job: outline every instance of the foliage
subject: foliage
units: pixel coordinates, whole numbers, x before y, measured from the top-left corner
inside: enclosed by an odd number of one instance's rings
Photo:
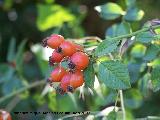
[[[90,111],[90,115],[79,115],[78,117],[91,120],[91,118],[97,119],[118,120],[122,119],[126,120],[130,120],[138,118],[151,119],[160,119],[159,103],[160,77],[160,20],[154,18],[158,18],[156,11],[159,15],[158,7],[159,9],[160,2],[156,1],[150,2],[147,0],[142,1],[130,0],[120,0],[113,2],[100,1],[96,3],[94,8],[87,3],[89,1],[80,2],[76,2],[72,0],[63,2],[55,0],[34,1],[20,1],[4,0],[0,2],[0,8],[2,11],[0,14],[0,42],[0,109],[4,109],[7,111],[11,112],[13,119],[21,119],[21,117],[13,113],[16,111],[44,111],[59,112]],[[90,63],[84,71],[85,85],[75,91],[75,93],[62,96],[56,93],[54,88],[59,84],[55,84],[51,88],[45,81],[48,77],[50,73],[54,68],[49,66],[47,62],[52,52],[51,48],[44,48],[39,44],[41,40],[52,33],[61,34],[67,39],[84,46],[85,51],[90,57]],[[28,115],[32,119],[39,119],[64,118],[68,119],[69,115],[57,115],[49,114],[45,115],[41,114],[36,116]],[[62,66],[66,67],[68,63],[63,60]],[[100,36],[98,37],[94,37],[89,35]],[[150,3],[146,9],[148,1]],[[72,116],[75,120],[77,117]],[[150,8],[150,12],[146,10]],[[104,28],[102,32],[100,28]],[[100,19],[100,25],[98,22]]]

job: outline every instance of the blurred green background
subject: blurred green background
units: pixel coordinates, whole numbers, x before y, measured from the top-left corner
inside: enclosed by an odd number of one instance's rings
[[[62,35],[66,38],[79,38],[87,36],[97,36],[104,40],[107,34],[106,30],[113,24],[121,22],[121,17],[113,20],[104,20],[95,9],[95,7],[109,2],[116,2],[113,0],[44,0],[0,0],[0,98],[13,93],[13,92],[33,83],[46,79],[52,68],[48,66],[46,54],[47,54],[47,50],[42,48],[40,44],[42,39],[53,33],[57,33]],[[54,93],[45,94],[46,90],[44,89],[45,85],[43,81],[40,85],[22,93],[14,96],[0,103],[0,109],[4,109],[10,112],[15,120],[24,119],[36,119],[35,115],[22,116],[13,114],[14,111],[88,111],[100,111],[109,106],[113,106],[116,98],[116,91],[106,88],[103,84],[96,88],[98,92],[95,92],[94,95],[90,94],[88,88],[83,88],[85,99],[79,98],[79,90],[75,93],[64,96],[57,95]],[[160,115],[160,95],[158,92],[154,94],[146,88],[147,74],[141,80],[141,81],[133,85],[134,88],[125,92],[125,105],[127,110],[127,114],[129,119],[145,117],[149,115]],[[136,6],[144,11],[144,15],[142,19],[137,21],[130,21],[133,31],[138,30],[146,21],[160,17],[160,0],[137,0]],[[130,63],[133,74],[137,74],[134,70],[139,68],[140,62],[139,63],[131,64]],[[117,0],[116,3],[120,5],[124,9],[126,9],[125,0]],[[52,117],[51,115],[43,116],[37,115],[45,119]],[[130,53],[134,56],[137,55],[134,51]],[[141,87],[140,91],[136,88]],[[137,54],[141,56],[142,52]],[[134,80],[139,78],[132,78]],[[143,46],[141,46],[143,50]]]

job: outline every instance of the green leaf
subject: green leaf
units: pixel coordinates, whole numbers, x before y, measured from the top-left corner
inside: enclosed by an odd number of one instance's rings
[[[114,37],[116,37],[117,33],[116,35],[117,31],[116,33],[118,25],[119,24],[115,24],[113,25],[106,30],[105,36]]]
[[[45,102],[45,96],[44,98],[41,94],[37,93],[33,96],[33,98],[36,102],[37,103],[39,104],[37,105],[41,105],[45,104],[46,100]]]
[[[24,83],[16,76],[14,76],[16,75],[12,76],[12,78],[11,78],[3,84],[2,89],[3,94],[6,95],[11,93],[23,87],[24,87]]]
[[[7,9],[9,10],[12,6],[14,2],[15,1],[9,0],[4,0],[3,2],[5,3],[2,4],[4,8],[4,9],[8,10]]]
[[[27,42],[27,40],[23,40],[20,44],[18,48],[18,51],[16,55],[16,69],[19,70],[20,70],[23,64],[23,54],[26,42]]]
[[[153,91],[155,92],[160,90],[160,66],[156,66],[158,67],[153,68],[153,70],[151,74],[151,78],[153,87]]]
[[[140,70],[141,64],[135,63],[129,63],[128,65],[128,69],[131,82],[131,83],[135,83],[138,79],[140,75]]]
[[[105,83],[105,85],[111,88],[116,89],[125,89],[130,88],[130,84],[129,80],[130,82],[129,74],[127,68],[128,67],[119,61],[103,61],[105,62],[101,62],[99,65],[98,76],[99,80],[100,80]]]
[[[143,59],[149,61],[150,61],[156,58],[157,55],[160,50],[154,45],[151,45],[147,47],[147,50],[145,55]]]
[[[58,106],[56,98],[56,93],[51,93],[53,94],[48,94],[48,105],[49,109],[51,109],[53,111],[57,111],[57,106]]]
[[[100,43],[96,49],[94,54],[96,55],[94,56],[103,56],[104,55],[112,52],[116,49],[119,42],[119,40],[113,40],[115,41],[111,40],[113,41],[108,40],[104,40],[104,41]]]
[[[106,96],[104,100],[105,102],[105,104],[110,104],[115,102],[117,98],[117,92],[112,90],[112,88]]]
[[[156,28],[155,30],[156,34],[160,34],[160,28]]]
[[[53,4],[55,0],[46,0],[44,1],[48,4]]]
[[[153,40],[158,41],[160,41],[160,34],[157,34],[156,36],[155,34]]]
[[[147,47],[146,49],[146,46],[142,45],[144,44],[135,44],[135,47],[134,45],[132,49],[131,50],[131,54],[130,52],[131,56],[132,56],[136,58],[141,58],[145,55]]]
[[[116,36],[128,34],[132,32],[131,27],[129,23],[125,21],[124,21],[119,24],[115,24],[108,28],[106,31],[105,35],[111,37],[116,37]]]
[[[134,7],[136,4],[136,0],[125,0],[125,2],[128,8]]]
[[[0,83],[3,82],[5,82],[11,79],[12,79],[13,75],[14,75],[15,69],[12,67],[11,67],[6,64],[1,64],[0,67]]]
[[[146,73],[138,82],[138,87],[143,96],[147,97],[149,94],[149,89],[150,88],[149,84],[150,86],[149,81],[151,76],[150,73]]]
[[[154,41],[154,35],[150,32],[144,32],[142,33],[141,33],[136,36],[136,40],[143,43],[147,43],[152,41],[153,39]]]
[[[15,38],[12,38],[10,41],[9,47],[7,55],[7,61],[9,62],[13,62],[15,60],[16,48],[16,42]]]
[[[114,111],[110,112],[107,116],[107,120],[116,120],[116,115],[118,114]]]
[[[93,62],[91,60],[88,66],[84,71],[84,75],[85,83],[86,86],[92,88],[94,87],[95,75],[93,66]]]
[[[56,104],[58,109],[57,110],[58,112],[69,111],[73,112],[77,110],[78,111],[80,111],[81,107],[80,108],[78,103],[77,105],[78,100],[76,99],[78,98],[73,95],[75,94],[66,94],[65,96],[59,95],[61,96],[57,96],[57,103]]]
[[[95,9],[99,12],[100,12],[100,16],[103,18],[107,20],[112,20],[117,18],[124,14],[124,12],[121,7],[117,4],[115,3],[109,2],[109,3],[99,6],[98,5]]]
[[[130,24],[127,22],[124,21],[120,23],[117,27],[116,36],[118,36],[128,34],[132,32]]]
[[[50,4],[46,5],[38,4],[37,9],[38,9],[38,13],[37,24],[38,28],[42,31],[44,31],[51,28],[56,27],[62,26],[64,22],[73,22],[75,20],[75,16],[71,14],[68,10],[59,5],[52,5]]]
[[[124,96],[124,103],[126,107],[134,109],[138,108],[142,105],[143,99],[143,98],[139,90],[135,89],[131,89],[127,91],[125,91]]]
[[[149,63],[148,62],[148,66],[152,66],[154,68],[160,66],[160,58],[159,57],[155,59]]]
[[[125,20],[132,21],[138,21],[142,19],[144,15],[144,11],[134,7],[135,8],[131,7],[133,8],[128,9],[126,15],[124,16]]]
[[[116,112],[116,120],[123,120],[123,113],[121,109],[120,111]]]

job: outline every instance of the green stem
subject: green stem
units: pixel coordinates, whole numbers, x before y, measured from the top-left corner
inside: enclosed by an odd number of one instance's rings
[[[137,31],[133,32],[132,33],[119,36],[111,38],[108,39],[111,40],[120,40],[124,38],[128,38],[134,36],[138,35],[137,34],[145,32],[149,30],[150,28],[151,30],[151,27],[146,27],[142,29]],[[160,25],[154,25],[156,26],[152,26],[152,30],[153,29],[160,28]],[[92,45],[84,45],[86,48],[94,46]],[[93,45],[95,46],[97,46],[102,42],[104,41],[100,41],[101,42]]]
[[[22,92],[24,92],[24,91],[32,88],[38,86],[45,84],[47,82],[44,80],[40,81],[38,81],[26,86],[25,87],[13,92],[12,93],[5,96],[1,98],[0,97],[0,102],[1,104],[4,100],[5,101],[10,98]]]
[[[119,97],[119,90],[117,93],[116,102],[115,100],[114,110],[116,110],[117,105]]]
[[[119,90],[120,94],[121,107],[123,115],[123,120],[126,120],[126,114],[124,104],[123,94],[122,90]]]
[[[143,32],[147,31],[151,28],[149,27],[145,27],[147,28],[144,28],[140,30],[133,32],[129,34],[119,36],[111,38],[110,39],[110,40],[114,40],[119,39],[131,37]],[[151,27],[154,29],[159,28],[160,26],[160,25],[156,25]]]

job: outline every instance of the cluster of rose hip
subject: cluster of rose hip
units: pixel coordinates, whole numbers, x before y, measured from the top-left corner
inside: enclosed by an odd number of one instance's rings
[[[49,58],[49,64],[53,66],[53,65],[57,65],[57,67],[51,72],[50,76],[47,81],[48,81],[52,86],[54,82],[59,82],[59,86],[56,89],[58,93],[63,94],[68,92],[72,92],[77,88],[83,85],[84,81],[83,70],[87,67],[89,62],[89,58],[87,54],[85,53],[84,52],[84,48],[81,46],[72,42],[68,41],[65,40],[63,36],[55,34],[52,35],[48,37],[43,40],[42,44],[45,48],[47,46],[55,50],[53,51],[52,55]],[[62,65],[61,67],[61,62],[66,61],[64,60],[68,61],[67,69],[66,67],[65,69]]]

